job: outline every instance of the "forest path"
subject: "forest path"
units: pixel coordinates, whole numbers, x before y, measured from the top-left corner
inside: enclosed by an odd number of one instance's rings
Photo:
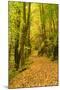
[[[50,60],[49,61],[47,57],[40,57],[36,56],[32,56],[29,58],[32,62],[29,67],[30,68],[28,68],[22,72],[21,72],[17,75],[15,76],[17,77],[15,77],[11,80],[9,84],[9,88],[15,88],[20,87],[20,88],[24,87],[28,87],[41,86],[46,86],[50,85],[48,86],[53,85],[58,85],[58,66],[56,62]]]

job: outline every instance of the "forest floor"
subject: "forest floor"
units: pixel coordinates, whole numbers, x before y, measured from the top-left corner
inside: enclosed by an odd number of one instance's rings
[[[21,87],[19,88],[30,87],[35,87],[39,86],[37,87],[42,86],[49,86],[58,85],[58,63],[50,60],[49,58],[45,57],[41,57],[34,55],[36,56],[33,55],[32,57],[31,55],[29,59],[31,59],[29,60],[33,62],[28,66],[30,67],[16,75],[12,80],[10,80],[9,84],[9,88],[17,88]]]

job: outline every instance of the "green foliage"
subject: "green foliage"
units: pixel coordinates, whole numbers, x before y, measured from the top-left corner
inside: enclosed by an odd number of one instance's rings
[[[42,38],[43,41],[41,42],[41,45],[39,45],[38,56],[41,52],[43,56],[45,53],[48,56],[53,58],[54,57],[54,60],[56,56],[55,55],[57,55],[58,52],[57,52],[58,48],[57,45],[58,45],[58,42],[57,41],[58,41],[58,24],[57,25],[58,15],[57,14],[58,14],[58,5],[53,4],[51,5],[51,4],[45,4],[45,5],[43,4],[43,6],[41,4],[40,9],[41,9],[40,11],[40,16],[42,14],[42,12],[45,13],[40,17],[41,23],[42,23],[42,28],[41,29],[43,29],[44,28],[44,32],[42,32],[42,36],[40,35],[41,38]],[[45,21],[48,24],[49,27],[46,26]],[[43,17],[43,20],[42,20],[42,17]],[[40,33],[41,33],[41,30],[40,30]],[[41,9],[42,6],[43,8]],[[44,37],[44,35],[46,36]],[[43,10],[41,11],[41,10]],[[49,28],[47,29],[47,28]],[[48,30],[50,30],[48,31]],[[45,33],[43,34],[43,33]],[[57,49],[55,50],[55,49]],[[56,54],[54,55],[54,54]],[[44,7],[43,6],[44,6]],[[45,18],[44,18],[45,17]],[[44,26],[45,25],[45,26]],[[48,33],[47,32],[48,32]],[[41,41],[41,40],[40,40]],[[43,44],[44,43],[44,44]],[[57,56],[58,57],[58,56]]]
[[[45,55],[54,59],[58,59],[58,5],[56,4],[40,4],[32,3],[16,2],[14,1],[10,2],[9,0],[8,6],[9,4],[8,14],[9,24],[8,26],[9,30],[8,32],[9,36],[8,34],[9,40],[9,67],[10,65],[9,70],[9,74],[10,72],[9,76],[13,77],[16,71],[16,70],[20,69],[22,71],[27,68],[28,68],[29,63],[28,65],[28,62],[27,64],[25,63],[29,61],[29,57],[34,51],[38,52],[37,55],[43,55],[41,56]]]

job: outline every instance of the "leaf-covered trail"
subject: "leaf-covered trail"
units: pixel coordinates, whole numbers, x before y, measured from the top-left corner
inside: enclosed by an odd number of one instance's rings
[[[40,86],[46,86],[50,85],[48,86],[53,85],[58,85],[58,67],[57,63],[50,60],[49,61],[47,57],[45,57],[32,56],[31,55],[30,60],[34,62],[31,64],[30,64],[29,68],[22,72],[21,72],[17,75],[16,76],[16,77],[11,80],[9,84],[9,88],[25,87],[29,87]]]

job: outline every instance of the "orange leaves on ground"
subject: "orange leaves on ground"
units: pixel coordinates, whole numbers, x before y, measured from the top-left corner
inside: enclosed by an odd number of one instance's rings
[[[58,85],[58,67],[57,63],[52,61],[45,57],[32,56],[31,55],[30,60],[34,62],[30,65],[30,68],[29,68],[24,71],[20,73],[14,78],[9,82],[9,88],[15,88],[22,87],[20,88],[25,87],[30,87],[41,86],[45,86]]]

